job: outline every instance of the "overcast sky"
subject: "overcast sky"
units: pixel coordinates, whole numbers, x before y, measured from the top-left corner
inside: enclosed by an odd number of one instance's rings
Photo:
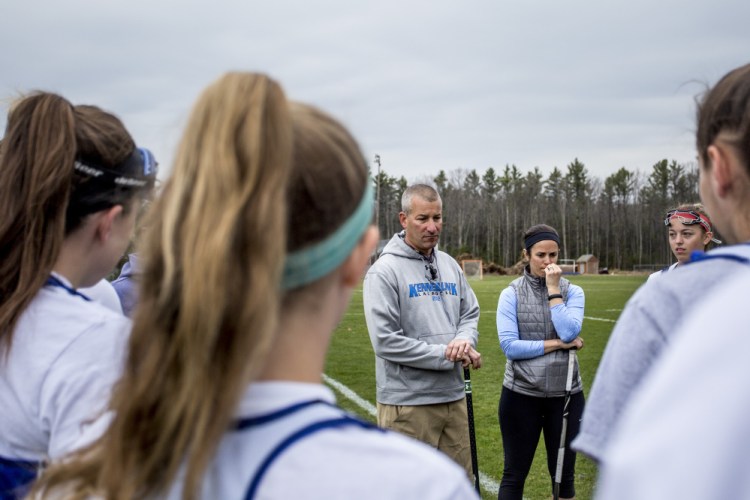
[[[693,162],[694,97],[732,68],[750,62],[750,3],[746,0],[557,0],[397,1],[319,0],[215,1],[172,0],[86,1],[3,0],[0,6],[0,94],[5,99],[34,88],[59,92],[75,103],[96,104],[120,116],[139,144],[150,147],[167,169],[190,107],[203,87],[228,70],[263,71],[280,81],[290,98],[315,104],[341,119],[358,138],[369,161],[379,153],[384,171],[411,181],[434,176],[441,170],[502,168],[515,163],[524,173],[537,166],[546,174],[579,158],[593,175],[603,179],[621,167],[648,172],[662,158]],[[0,123],[5,128],[5,106]]]

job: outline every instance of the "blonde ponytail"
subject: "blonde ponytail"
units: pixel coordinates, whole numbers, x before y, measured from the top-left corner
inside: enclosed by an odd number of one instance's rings
[[[324,240],[349,219],[367,194],[367,165],[355,140],[341,124],[315,107],[288,103],[278,85],[262,75],[228,74],[209,87],[197,102],[179,148],[172,175],[155,206],[139,261],[143,261],[141,301],[137,308],[126,369],[110,403],[115,417],[106,434],[88,449],[48,469],[32,492],[84,499],[95,494],[111,500],[163,496],[177,480],[178,471],[185,467],[180,478],[183,499],[195,499],[207,468],[224,433],[229,429],[244,387],[258,377],[272,345],[279,313],[281,270],[285,255]],[[285,303],[303,295],[311,296],[328,278],[324,277],[285,293]]]
[[[203,475],[223,433],[228,429],[244,386],[257,375],[270,348],[277,321],[279,298],[278,283],[285,249],[286,203],[285,192],[292,150],[292,132],[288,105],[280,87],[264,75],[229,73],[205,90],[195,106],[178,150],[172,174],[162,196],[153,206],[154,223],[148,228],[141,256],[144,265],[140,301],[136,311],[125,372],[110,401],[115,417],[107,433],[99,441],[73,459],[50,469],[34,491],[54,492],[58,488],[81,499],[93,491],[109,499],[129,499],[164,494],[182,465],[186,471],[183,498],[194,499]]]

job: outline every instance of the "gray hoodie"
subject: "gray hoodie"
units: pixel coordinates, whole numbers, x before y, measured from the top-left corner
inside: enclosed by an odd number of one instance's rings
[[[445,357],[446,345],[454,339],[468,339],[475,348],[478,338],[479,307],[474,293],[468,284],[458,263],[447,254],[435,249],[432,265],[438,270],[434,280],[427,268],[428,259],[405,243],[403,230],[389,241],[378,260],[369,270],[364,281],[363,293],[365,318],[376,357],[377,402],[393,405],[421,405],[452,402],[465,397],[461,363],[448,361]]]

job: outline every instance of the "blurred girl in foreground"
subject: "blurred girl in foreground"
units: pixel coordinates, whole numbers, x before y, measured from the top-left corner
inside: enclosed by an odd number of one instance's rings
[[[721,498],[750,499],[746,459],[750,438],[747,416],[750,409],[750,394],[747,390],[747,354],[743,347],[747,340],[746,291],[750,270],[750,63],[725,74],[698,102],[696,142],[700,166],[700,196],[727,244],[703,255],[679,272],[670,273],[655,283],[672,285],[658,296],[645,297],[656,304],[647,314],[656,315],[669,310],[668,325],[675,332],[673,340],[641,382],[631,401],[620,412],[622,416],[608,445],[604,450],[597,499]]]
[[[201,498],[469,498],[475,495],[461,468],[425,446],[356,419],[335,406],[333,393],[320,383],[330,339],[379,237],[371,223],[373,199],[366,164],[355,141],[341,125],[314,107],[288,102],[278,85],[263,75],[230,73],[206,89],[194,107],[162,198],[157,201],[142,251],[143,274],[126,371],[110,405],[116,416],[107,433],[96,444],[48,471],[35,492],[83,499],[96,494],[112,500],[150,497]]]

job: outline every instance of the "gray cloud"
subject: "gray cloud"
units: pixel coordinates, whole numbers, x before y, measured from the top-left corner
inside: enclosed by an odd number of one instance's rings
[[[748,62],[750,4],[736,0],[705,2],[594,0],[504,2],[479,0],[461,3],[442,1],[405,1],[354,2],[341,0],[253,2],[135,1],[115,5],[89,0],[63,2],[7,2],[0,6],[0,68],[0,96],[33,89],[56,90],[75,102],[95,103],[121,115],[139,143],[152,147],[164,164],[169,162],[189,108],[203,87],[226,70],[262,70],[279,79],[291,98],[314,103],[339,117],[358,137],[368,158],[378,153],[388,174],[408,177],[433,176],[441,169],[502,167],[514,163],[524,172],[538,165],[544,173],[580,158],[594,175],[604,177],[621,167],[645,170],[662,158],[693,161],[693,97],[731,68]]]

